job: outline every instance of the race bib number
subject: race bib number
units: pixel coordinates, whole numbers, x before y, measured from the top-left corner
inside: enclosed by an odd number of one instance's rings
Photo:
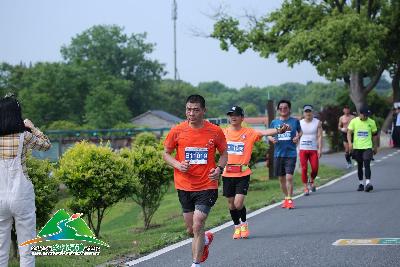
[[[185,150],[185,160],[189,160],[189,164],[207,164],[208,156],[208,148],[187,147],[186,147]]]
[[[244,143],[242,142],[235,142],[229,141],[227,142],[228,146],[228,151],[227,149],[228,154],[235,155],[243,155],[244,151]]]
[[[302,140],[300,145],[305,148],[312,148],[314,147],[313,142],[312,140]]]
[[[368,131],[358,131],[357,134],[358,138],[367,138],[368,136]]]
[[[277,136],[278,140],[281,141],[286,141],[291,140],[291,131],[286,131],[285,133],[279,134]]]

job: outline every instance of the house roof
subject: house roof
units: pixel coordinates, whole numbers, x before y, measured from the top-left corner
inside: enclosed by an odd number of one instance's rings
[[[164,120],[174,123],[179,123],[183,120],[182,119],[176,116],[162,110],[150,110],[137,116],[132,119],[131,121],[134,121],[143,117],[149,114],[155,115],[156,116]]]

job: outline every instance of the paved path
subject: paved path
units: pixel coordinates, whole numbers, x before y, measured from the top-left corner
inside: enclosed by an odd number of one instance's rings
[[[228,223],[215,229],[215,240],[211,246],[209,258],[202,266],[353,266],[400,266],[400,246],[333,246],[334,241],[341,239],[390,238],[400,238],[400,150],[387,149],[376,155],[372,168],[372,182],[375,189],[369,193],[355,191],[358,185],[356,170],[351,170],[345,176],[322,187],[315,193],[307,197],[302,196],[295,199],[296,209],[292,210],[280,209],[279,203],[257,211],[249,216],[249,221],[251,236],[248,240],[232,240],[232,226]],[[191,266],[191,249],[190,239],[126,264],[131,266]],[[344,168],[345,162],[342,154],[323,155],[322,162]]]

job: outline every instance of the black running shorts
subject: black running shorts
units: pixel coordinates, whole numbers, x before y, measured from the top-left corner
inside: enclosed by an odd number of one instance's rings
[[[371,160],[373,156],[373,151],[370,147],[369,149],[353,149],[352,153],[353,159],[357,161],[357,162]]]
[[[277,176],[286,176],[284,175],[289,174],[293,175],[294,173],[295,168],[296,164],[296,157],[274,157],[274,175]]]
[[[235,178],[229,177],[223,177],[223,196],[228,197],[233,197],[237,194],[240,194],[247,195],[247,193],[249,186],[250,175],[246,175],[248,176],[238,177],[233,177]]]
[[[218,197],[218,189],[212,189],[201,191],[186,191],[177,189],[178,197],[181,204],[183,213],[193,212],[194,210],[198,210],[206,214],[208,214],[212,207],[215,203]]]

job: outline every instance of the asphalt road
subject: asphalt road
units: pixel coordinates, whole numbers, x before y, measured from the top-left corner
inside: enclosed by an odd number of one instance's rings
[[[332,184],[319,189],[308,197],[302,196],[294,200],[297,207],[293,210],[282,209],[276,205],[268,208],[259,214],[249,218],[250,239],[244,240],[232,240],[233,227],[229,226],[216,232],[214,241],[211,246],[209,258],[202,266],[326,266],[400,266],[400,245],[384,246],[333,246],[334,242],[339,239],[392,238],[400,238],[400,150],[394,150],[388,149],[375,156],[375,161],[372,167],[372,183],[375,189],[369,193],[356,191],[358,184],[357,175],[354,168],[347,176]],[[139,260],[126,264],[138,266],[191,266],[191,247],[189,239],[186,244],[162,254],[144,261]],[[345,162],[342,154],[324,155],[323,162],[332,164],[337,161],[337,167],[345,167]]]

